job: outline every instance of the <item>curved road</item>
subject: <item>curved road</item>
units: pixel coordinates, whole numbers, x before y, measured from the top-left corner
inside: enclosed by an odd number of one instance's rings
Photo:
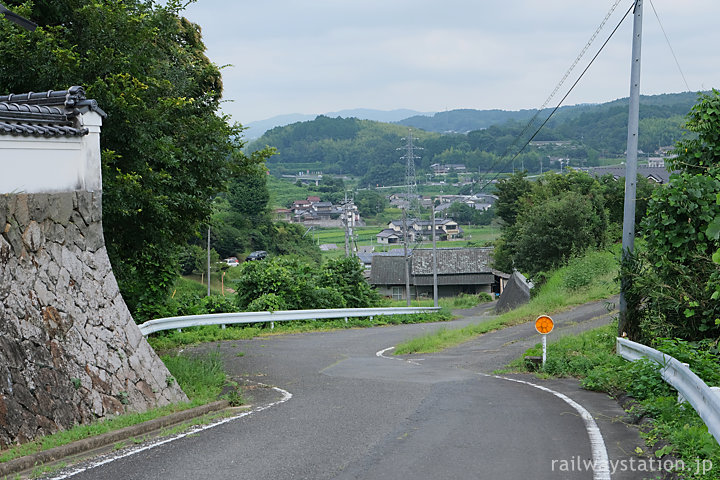
[[[51,478],[156,479],[422,479],[639,479],[648,473],[628,471],[630,456],[638,445],[644,447],[635,429],[619,421],[623,413],[614,400],[603,394],[583,391],[573,379],[544,381],[527,374],[500,378],[491,374],[540,340],[529,323],[485,335],[443,353],[403,358],[392,356],[389,348],[405,339],[436,328],[454,328],[489,318],[481,310],[465,311],[465,317],[450,324],[422,324],[268,337],[245,341],[231,341],[201,348],[221,350],[229,370],[251,382],[247,391],[256,409],[237,418],[155,446],[146,445],[76,466],[70,471],[57,473]],[[555,336],[600,325],[610,320],[604,301],[557,316]],[[586,462],[593,460],[600,462],[594,470]],[[269,389],[253,382],[277,387]]]

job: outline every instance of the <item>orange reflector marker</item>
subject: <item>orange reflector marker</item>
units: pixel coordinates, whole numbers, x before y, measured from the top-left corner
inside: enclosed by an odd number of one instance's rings
[[[536,331],[541,334],[545,335],[551,332],[554,327],[554,323],[551,317],[545,315],[541,315],[536,319],[535,324]]]

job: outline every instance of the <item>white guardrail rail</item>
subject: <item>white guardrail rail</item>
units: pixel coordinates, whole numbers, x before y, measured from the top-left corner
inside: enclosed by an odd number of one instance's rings
[[[347,319],[351,317],[371,317],[385,315],[395,315],[438,312],[439,307],[384,307],[382,308],[355,308],[277,311],[271,312],[248,312],[196,315],[164,318],[151,320],[139,325],[139,329],[144,336],[160,331],[207,325],[218,325],[264,323],[270,322],[273,329],[275,322],[298,320],[309,320],[343,318]]]
[[[689,402],[707,426],[709,431],[720,444],[720,393],[718,387],[709,387],[694,373],[690,370],[689,366],[668,355],[644,345],[621,338],[617,338],[616,348],[617,354],[630,361],[641,359],[647,359],[657,362],[661,367],[660,372],[664,380],[678,391],[680,396]]]

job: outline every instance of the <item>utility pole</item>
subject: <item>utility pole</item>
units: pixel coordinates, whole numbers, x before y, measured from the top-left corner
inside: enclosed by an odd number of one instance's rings
[[[207,253],[207,294],[208,298],[211,294],[210,289],[210,280],[211,266],[210,243],[210,228],[208,225]]]
[[[345,229],[345,252],[346,258],[350,256],[349,230],[348,208],[347,199],[347,192],[345,192],[345,201],[343,204],[343,221]]]
[[[625,184],[624,212],[622,246],[622,259],[624,264],[634,250],[637,170],[640,86],[643,0],[636,0],[634,11],[634,20],[632,54],[628,130]],[[618,327],[618,335],[621,336],[628,331],[627,314],[627,303],[626,294],[631,280],[624,275],[621,279],[620,312]]]
[[[406,297],[407,307],[411,306],[410,285],[410,259],[408,253],[408,236],[407,217],[406,210],[407,209],[403,208],[403,226],[404,248],[405,270],[405,281]]]
[[[433,199],[431,212],[432,218],[432,230],[433,252],[433,291],[434,307],[438,307],[438,292],[437,269],[437,254],[436,233],[435,210],[434,200]]]

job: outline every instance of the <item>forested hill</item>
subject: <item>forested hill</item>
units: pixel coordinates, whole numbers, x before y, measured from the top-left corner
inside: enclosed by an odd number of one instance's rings
[[[272,174],[296,173],[300,171],[321,171],[326,174],[342,174],[361,177],[361,185],[389,185],[403,183],[405,171],[402,148],[408,135],[408,126],[349,118],[320,116],[313,120],[271,129],[248,147],[253,150],[269,145],[277,148],[278,153],[267,162]],[[523,145],[547,115],[539,115],[530,129],[525,128],[534,111],[515,112],[456,110],[423,118],[437,121],[438,126],[426,125],[428,129],[446,131],[448,123],[456,126],[449,130],[463,130],[475,122],[485,122],[486,127],[477,127],[466,133],[439,133],[414,126],[412,135],[417,139],[415,144],[424,150],[417,151],[416,169],[419,176],[430,171],[430,164],[464,164],[471,173],[488,169],[513,171],[508,155]],[[559,110],[536,137],[536,141],[548,140],[569,142],[561,147],[548,148],[528,147],[515,161],[533,173],[547,167],[553,157],[571,158],[571,165],[596,165],[601,157],[622,156],[626,146],[627,136],[627,98],[604,104],[572,106]],[[684,119],[697,98],[695,92],[641,97],[639,149],[651,153],[660,147],[674,144],[682,136]],[[424,117],[410,117],[406,122]]]
[[[407,126],[440,133],[454,132],[459,133],[465,133],[475,130],[483,129],[509,121],[528,122],[535,114],[537,110],[524,110],[516,111],[460,109],[435,113],[433,116],[417,115],[395,122]],[[642,96],[642,106],[647,107],[661,107],[675,113],[685,114],[696,101],[698,95],[693,92],[676,94],[667,94],[652,96]],[[624,98],[603,104],[585,104],[560,107],[554,117],[563,120],[576,117],[587,112],[598,112],[604,110],[613,110],[617,107],[627,109],[628,99]],[[552,109],[545,109],[540,116],[545,119]]]

